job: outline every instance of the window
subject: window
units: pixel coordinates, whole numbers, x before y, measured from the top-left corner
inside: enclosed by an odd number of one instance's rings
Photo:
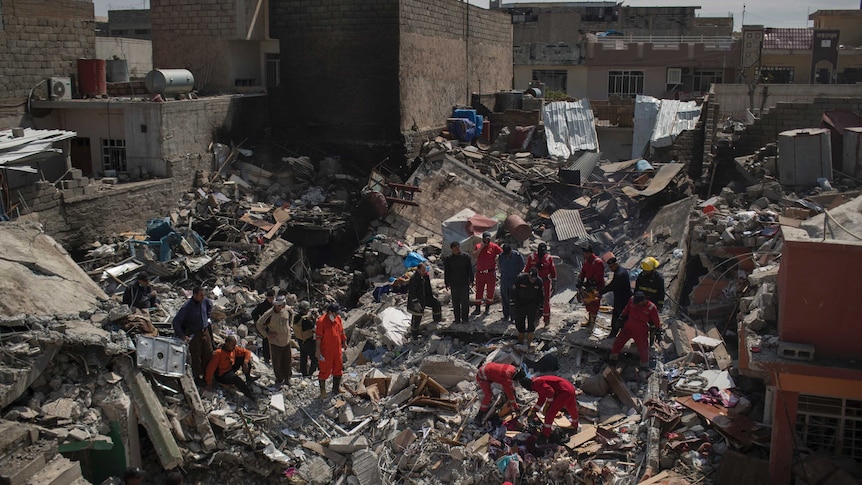
[[[832,43],[831,39],[823,39],[822,38],[820,47],[824,48],[828,48],[831,47],[831,43]]]
[[[693,77],[693,91],[708,92],[711,84],[723,83],[723,70],[707,70],[695,69]]]
[[[858,460],[862,459],[862,401],[806,395],[799,395],[796,432],[807,448],[837,456],[843,456]]]
[[[788,84],[793,83],[794,77],[794,67],[774,67],[768,66],[759,68],[759,76],[760,82],[770,84]]]
[[[538,22],[538,15],[533,13],[532,9],[511,9],[512,22],[513,24],[522,23]]]
[[[125,140],[119,139],[102,139],[102,152],[103,170],[115,170],[119,172],[127,171],[127,165]]]
[[[265,71],[266,87],[278,87],[280,84],[280,61],[278,53],[265,53]]]
[[[608,78],[608,97],[615,95],[625,98],[633,98],[639,94],[643,94],[644,78],[644,71],[609,71]]]
[[[618,17],[618,12],[616,11],[616,7],[585,7],[584,12],[581,16],[581,22],[610,22],[615,21]]]
[[[547,90],[567,93],[567,70],[532,70],[532,77],[533,81],[538,81],[544,83]]]

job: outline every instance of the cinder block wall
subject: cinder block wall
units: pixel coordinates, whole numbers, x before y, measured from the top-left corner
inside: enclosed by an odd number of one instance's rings
[[[233,79],[229,78],[228,49],[228,39],[237,38],[236,17],[237,5],[240,0],[151,0],[150,4],[152,28],[153,68],[182,68],[190,70],[195,78],[195,88],[205,94],[230,90],[233,86]]]
[[[95,35],[94,8],[92,0],[3,0],[0,10],[0,83],[4,87],[0,92],[0,126],[19,126],[26,109],[26,100],[30,91],[39,83],[52,76],[77,77],[77,59],[95,57]],[[47,92],[44,82],[36,92],[44,96]]]

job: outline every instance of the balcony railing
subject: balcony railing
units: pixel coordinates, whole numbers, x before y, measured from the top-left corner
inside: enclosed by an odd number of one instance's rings
[[[731,50],[735,41],[733,37],[719,36],[609,36],[603,37],[595,36],[589,36],[589,42],[602,45],[603,50],[628,50],[628,44],[651,44],[656,51],[660,49],[667,50],[679,50],[681,45],[688,44],[703,44],[706,50]]]

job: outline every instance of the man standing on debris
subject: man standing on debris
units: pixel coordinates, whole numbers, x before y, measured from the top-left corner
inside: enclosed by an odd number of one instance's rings
[[[481,424],[490,407],[492,398],[491,384],[495,383],[501,385],[506,396],[514,411],[518,411],[519,407],[515,396],[513,382],[525,377],[525,373],[521,370],[512,365],[492,362],[489,362],[480,367],[477,373],[476,379],[482,393],[482,398],[479,411],[475,419]]]
[[[473,315],[478,315],[481,311],[481,305],[484,300],[485,306],[485,315],[488,315],[490,306],[493,302],[496,284],[496,258],[503,252],[502,247],[491,241],[491,232],[484,232],[482,236],[482,243],[477,243],[472,254],[476,260],[476,305]]]
[[[635,291],[642,291],[650,301],[656,305],[660,313],[663,308],[665,297],[665,285],[663,277],[657,270],[660,263],[655,257],[647,257],[642,260],[641,265],[642,271],[638,276],[636,280]]]
[[[588,313],[588,320],[581,325],[593,329],[600,304],[599,292],[605,287],[604,274],[604,265],[601,259],[595,255],[592,246],[587,245],[583,247],[584,261],[578,279],[578,284],[581,300],[583,302]]]
[[[613,274],[613,279],[607,286],[600,291],[601,296],[611,291],[613,295],[613,309],[611,321],[612,325],[608,338],[612,338],[616,336],[621,329],[619,319],[632,294],[629,272],[619,264],[617,258],[613,257],[608,260],[608,265]]]
[[[192,291],[192,296],[180,309],[172,321],[175,337],[188,343],[193,376],[197,383],[202,383],[203,374],[207,367],[212,356],[213,350],[212,329],[210,325],[210,318],[214,304],[209,298],[205,297],[204,289],[200,286],[195,286]]]
[[[333,375],[332,391],[334,395],[340,393],[340,387],[343,371],[342,353],[347,347],[347,340],[344,332],[342,320],[338,314],[341,309],[339,303],[330,303],[322,316],[318,318],[315,331],[316,349],[315,355],[318,361],[319,369],[318,377],[320,389],[320,399],[326,399],[325,383],[329,376]]]
[[[538,399],[531,411],[531,417],[540,412],[544,413],[544,421],[542,429],[542,434],[546,439],[550,437],[553,423],[558,413],[563,410],[567,411],[576,432],[579,426],[579,416],[576,397],[576,391],[574,385],[566,379],[555,375],[544,375],[530,379],[525,377],[519,381],[523,388],[538,393]],[[546,401],[548,405],[543,411]]]
[[[644,292],[636,290],[632,298],[624,309],[621,318],[622,322],[622,329],[613,344],[610,354],[610,362],[616,362],[623,347],[630,339],[634,340],[638,353],[641,367],[644,371],[648,367],[649,353],[649,338],[651,332],[657,332],[661,329],[657,306],[646,298]]]
[[[314,336],[315,324],[315,320],[310,313],[311,307],[309,301],[303,300],[297,306],[298,310],[293,319],[293,334],[299,345],[300,355],[300,361],[299,366],[302,376],[311,376],[317,369],[317,360],[315,357],[315,341]]]
[[[238,346],[235,335],[229,335],[221,346],[215,351],[206,371],[206,383],[208,388],[212,387],[213,380],[226,385],[234,386],[248,398],[253,399],[254,394],[250,386],[254,379],[251,375],[251,361],[252,355],[250,351]],[[236,374],[241,368],[245,377],[245,382]]]
[[[407,300],[408,312],[412,315],[411,324],[411,330],[413,338],[419,338],[419,327],[426,307],[430,306],[432,309],[433,320],[436,322],[442,322],[442,307],[438,300],[433,293],[427,268],[426,263],[420,263],[417,267],[408,284],[408,295]]]
[[[279,295],[274,301],[273,307],[262,315],[256,323],[256,328],[261,335],[268,336],[273,372],[276,380],[275,385],[280,386],[288,382],[292,374],[292,360],[290,343],[291,335],[292,312],[286,309],[287,302],[285,296]]]
[[[453,307],[454,317],[455,324],[467,321],[469,316],[469,297],[470,288],[474,280],[474,275],[471,258],[460,250],[460,242],[454,241],[450,245],[451,255],[444,259],[444,280],[446,288],[450,290]]]
[[[524,343],[526,338],[527,346],[532,343],[534,333],[538,316],[544,297],[544,285],[542,280],[538,275],[538,268],[533,268],[527,273],[521,273],[517,278],[513,289],[515,324],[518,331],[518,343]]]
[[[503,252],[498,259],[500,270],[500,288],[503,310],[503,320],[515,322],[515,316],[512,307],[512,289],[519,274],[521,273],[525,263],[524,259],[520,252],[512,249],[511,245],[503,243],[502,248]]]
[[[136,282],[125,289],[122,299],[122,303],[129,306],[132,311],[140,311],[148,315],[150,308],[156,307],[159,303],[155,290],[150,286],[149,275],[145,272],[139,272],[136,278]]]
[[[262,315],[272,308],[276,296],[276,292],[273,288],[266,290],[265,299],[254,308],[251,315],[252,317],[252,321],[256,324]],[[261,349],[261,355],[266,363],[269,364],[271,358],[268,338],[266,334],[261,334],[263,339]]]
[[[542,279],[544,287],[543,314],[543,320],[546,327],[550,321],[550,298],[556,289],[556,281],[557,275],[555,266],[552,258],[547,252],[547,244],[543,242],[538,245],[537,252],[530,255],[527,259],[526,265],[523,272],[528,272],[533,268],[537,268],[539,277]]]

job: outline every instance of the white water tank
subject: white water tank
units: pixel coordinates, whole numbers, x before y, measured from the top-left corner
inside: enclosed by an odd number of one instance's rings
[[[153,94],[183,94],[188,93],[193,89],[194,83],[194,77],[192,73],[185,69],[155,69],[147,74],[145,81],[146,86],[149,92]]]
[[[822,178],[833,180],[831,154],[831,139],[829,130],[822,128],[812,128],[808,129],[798,129],[781,132],[778,137],[778,173],[780,184],[790,186],[812,186],[817,185],[817,179]]]

